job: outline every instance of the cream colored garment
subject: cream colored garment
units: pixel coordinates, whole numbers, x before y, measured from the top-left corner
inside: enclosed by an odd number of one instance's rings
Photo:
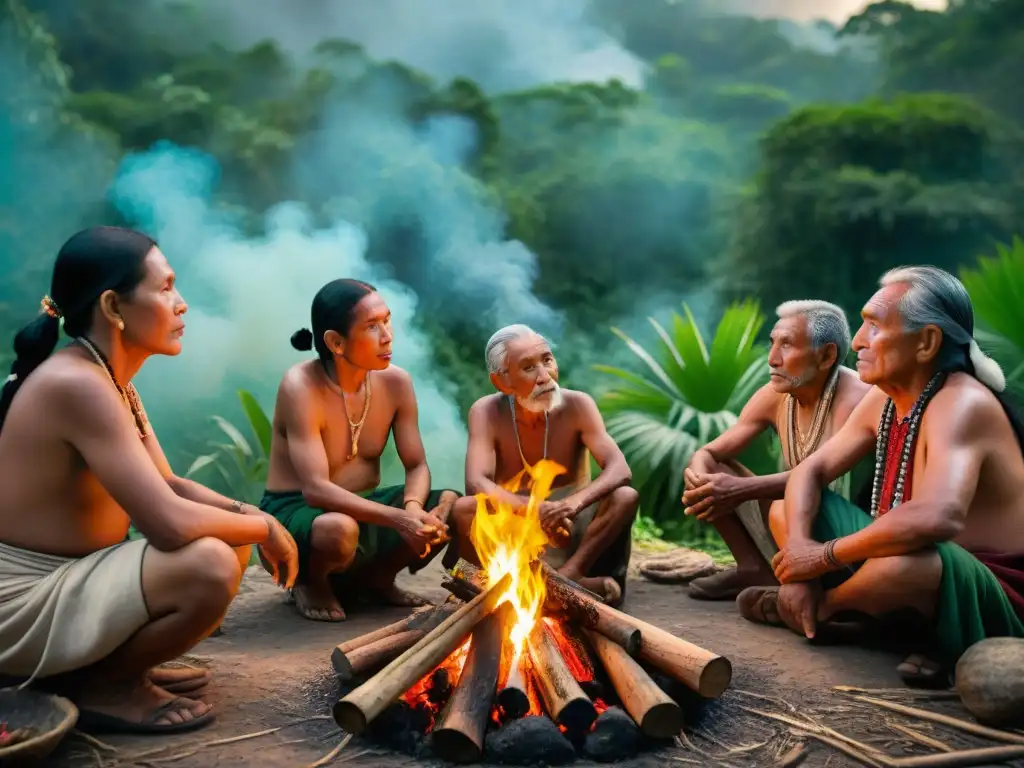
[[[0,544],[0,674],[20,677],[41,678],[81,668],[103,659],[150,621],[142,587],[142,565],[147,542],[140,539],[121,543],[80,558],[68,558],[38,553]]]

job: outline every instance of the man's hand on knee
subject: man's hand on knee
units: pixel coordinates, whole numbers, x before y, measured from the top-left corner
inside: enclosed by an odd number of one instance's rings
[[[747,491],[749,479],[737,477],[727,473],[717,473],[702,475],[694,473],[692,477],[693,487],[685,491],[682,498],[684,513],[704,522],[711,522],[721,516],[733,513],[738,505],[747,500]]]

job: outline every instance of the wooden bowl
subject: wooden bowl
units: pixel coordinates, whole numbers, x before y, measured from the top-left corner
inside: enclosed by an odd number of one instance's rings
[[[6,688],[0,690],[0,722],[5,722],[9,731],[24,727],[32,728],[37,733],[32,738],[4,747],[0,747],[0,765],[28,765],[46,758],[52,753],[67,734],[76,725],[78,718],[78,709],[72,702],[64,698],[28,689]]]

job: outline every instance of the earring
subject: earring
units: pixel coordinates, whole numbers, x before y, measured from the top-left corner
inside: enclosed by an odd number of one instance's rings
[[[120,319],[119,319],[117,324],[118,330],[123,331],[125,327],[124,321]]]

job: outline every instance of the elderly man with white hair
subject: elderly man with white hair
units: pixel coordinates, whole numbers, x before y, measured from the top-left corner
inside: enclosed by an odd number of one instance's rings
[[[457,537],[450,546],[444,562],[450,566],[458,555],[480,564],[469,535],[477,508],[475,494],[481,493],[504,500],[519,509],[528,498],[528,488],[522,485],[517,493],[502,488],[539,461],[547,458],[568,470],[554,480],[549,498],[541,505],[540,516],[550,543],[543,557],[554,569],[600,596],[607,604],[618,605],[624,596],[627,568],[631,550],[631,527],[637,513],[639,496],[631,486],[631,472],[621,451],[609,435],[593,398],[582,392],[559,387],[557,362],[547,340],[527,326],[516,324],[498,330],[487,343],[485,356],[490,378],[498,392],[478,400],[469,411],[465,483],[467,496],[459,500],[452,511]],[[591,479],[589,455],[593,456],[602,471]]]
[[[1006,382],[999,366],[982,352],[974,338],[974,312],[968,293],[957,277],[931,265],[895,269],[883,275],[880,288],[862,309],[863,322],[853,341],[860,378],[873,387],[836,435],[791,473],[783,502],[773,506],[769,517],[773,535],[781,548],[772,565],[781,587],[747,589],[737,598],[742,614],[751,620],[783,625],[811,639],[829,623],[850,615],[885,618],[899,612],[915,615],[928,632],[915,638],[920,651],[899,667],[909,684],[946,685],[959,656],[976,641],[995,636],[1024,637],[1024,459],[1021,423],[1002,397]],[[828,490],[826,485],[863,457],[875,456],[875,474],[869,514]]]
[[[689,593],[692,598],[710,600],[734,599],[745,587],[778,585],[769,563],[777,550],[768,532],[767,521],[771,503],[782,498],[790,471],[810,455],[843,425],[869,388],[843,362],[850,348],[850,328],[842,308],[820,300],[796,300],[781,304],[776,311],[778,319],[770,335],[771,344],[768,359],[770,381],[756,392],[741,412],[735,424],[695,453],[684,474],[685,486],[683,501],[685,513],[714,525],[736,561],[737,566],[690,582]],[[783,472],[757,477],[737,460],[760,435],[773,429],[782,444]],[[669,580],[668,574],[657,571],[672,568],[671,559],[661,567],[653,562],[644,574],[657,580]],[[849,495],[850,476],[846,474],[835,482],[835,489]]]

